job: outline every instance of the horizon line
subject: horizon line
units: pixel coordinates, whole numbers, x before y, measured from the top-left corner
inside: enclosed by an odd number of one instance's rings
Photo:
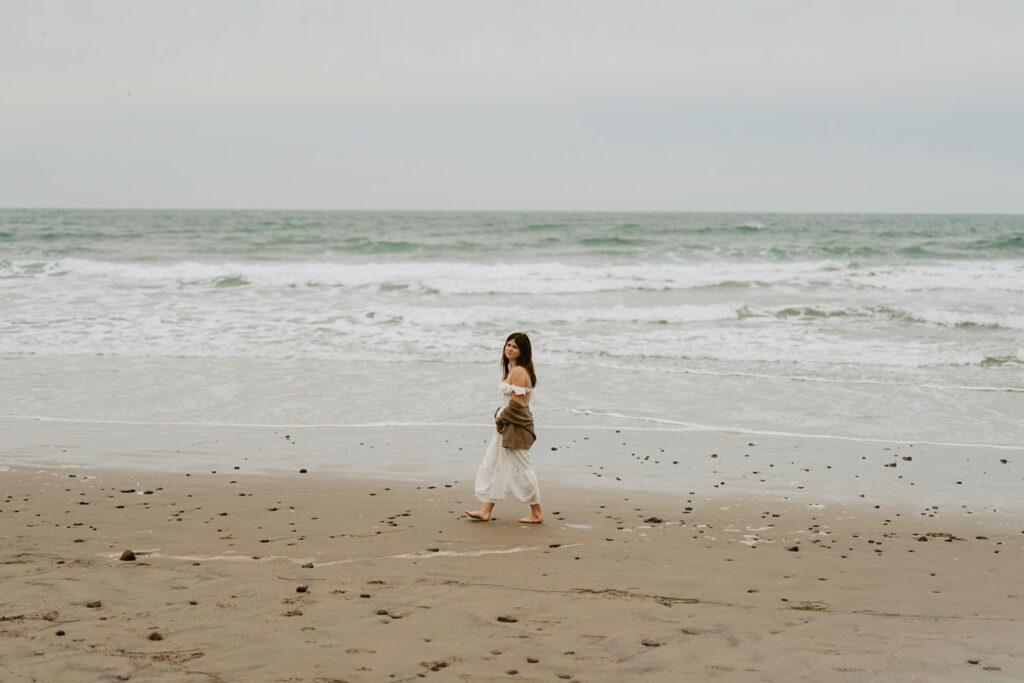
[[[507,213],[540,214],[745,214],[772,215],[832,215],[971,216],[1024,216],[1024,211],[919,211],[847,210],[760,210],[742,209],[738,210],[704,209],[519,209],[492,208],[488,209],[388,208],[325,208],[237,207],[109,206],[70,206],[0,206],[0,211],[125,211],[264,212],[323,212],[346,213]]]

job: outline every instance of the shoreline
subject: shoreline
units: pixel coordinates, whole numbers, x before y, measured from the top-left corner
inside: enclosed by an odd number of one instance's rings
[[[980,448],[971,446],[768,434],[594,426],[543,428],[530,454],[540,480],[566,488],[593,489],[609,494],[669,495],[689,491],[699,495],[832,505],[868,503],[907,513],[922,505],[960,506],[974,514],[1024,515],[1024,448]],[[347,427],[174,424],[0,418],[6,442],[0,448],[0,466],[82,468],[168,472],[223,470],[237,466],[249,473],[281,476],[304,468],[318,476],[405,481],[430,479],[471,480],[490,436],[490,425],[446,424]]]
[[[742,500],[731,504],[694,494],[683,498],[541,485],[546,519],[542,526],[515,523],[527,506],[500,502],[490,523],[470,522],[461,511],[474,503],[471,480],[403,482],[297,474],[259,475],[240,470],[167,473],[139,471],[11,468],[3,473],[0,627],[0,664],[13,680],[90,681],[127,675],[134,681],[194,680],[409,681],[438,675],[441,680],[678,680],[681,674],[725,680],[857,680],[880,677],[902,679],[1012,680],[1024,675],[1024,648],[1019,641],[1024,615],[1018,570],[1024,551],[1022,526],[946,508],[910,517],[868,505],[816,507],[795,501]],[[133,550],[136,561],[120,561],[124,550]]]
[[[656,426],[640,426],[621,424],[565,424],[545,425],[544,430],[568,430],[653,432],[671,434],[721,434],[743,436],[757,436],[830,441],[846,441],[856,443],[1004,450],[1024,453],[1024,446],[985,443],[933,441],[925,439],[890,439],[879,437],[860,437],[754,429],[724,426],[688,426],[655,418],[635,417],[612,415],[636,422],[646,422]],[[389,421],[354,423],[260,423],[228,422],[181,422],[55,417],[31,415],[0,415],[0,422],[9,421],[164,427],[234,428],[271,429],[378,429],[431,428],[490,429],[490,422],[435,422],[415,421],[405,422]]]

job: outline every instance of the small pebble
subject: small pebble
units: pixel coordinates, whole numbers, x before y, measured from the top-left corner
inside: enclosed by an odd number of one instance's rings
[[[385,616],[388,615],[388,611],[384,609],[378,609],[376,612],[377,615]]]
[[[516,623],[518,620],[514,617],[509,616],[505,615],[497,616],[497,621],[505,623]]]
[[[148,639],[152,641],[158,641],[163,640],[163,635],[158,632],[154,631],[148,635]]]
[[[651,639],[645,639],[641,641],[642,645],[649,647],[658,647],[661,645],[658,641]]]
[[[314,564],[312,563],[307,563],[301,566],[305,569],[310,569],[314,568]]]
[[[301,593],[306,593],[308,590],[308,585],[301,585],[296,587],[296,592]]]
[[[532,657],[528,657],[527,660],[528,663],[539,663],[539,659]]]
[[[136,561],[136,555],[130,550],[126,550],[121,554],[120,559],[122,561]]]

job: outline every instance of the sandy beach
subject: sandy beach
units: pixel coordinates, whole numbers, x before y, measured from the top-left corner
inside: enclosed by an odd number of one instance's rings
[[[1017,512],[970,505],[921,505],[923,497],[858,495],[861,475],[909,468],[925,451],[893,456],[891,447],[848,443],[841,448],[884,453],[897,465],[846,456],[840,472],[805,452],[799,464],[828,473],[779,492],[779,480],[741,476],[724,462],[746,458],[781,469],[799,443],[781,438],[739,451],[739,435],[703,435],[662,450],[663,436],[570,430],[542,443],[534,454],[542,480],[546,523],[536,527],[516,523],[526,506],[500,503],[491,523],[469,522],[461,512],[474,504],[471,478],[478,453],[464,455],[465,475],[459,478],[371,477],[321,465],[259,474],[229,430],[221,429],[220,457],[161,473],[141,456],[118,469],[73,456],[75,449],[103,452],[102,437],[74,438],[49,425],[51,451],[72,451],[58,467],[30,424],[9,422],[0,503],[1,530],[0,665],[4,681],[198,681],[623,680],[1019,680],[1024,674],[1024,592],[1020,578],[1024,527]],[[589,475],[623,447],[634,449],[633,467],[688,467],[692,489],[641,493],[622,484],[631,474],[562,477],[569,464]],[[403,429],[351,435],[350,449],[367,454],[405,448]],[[995,464],[977,477],[994,482],[1019,478],[1013,453],[983,455]],[[415,431],[414,440],[475,444],[477,433],[448,426],[446,440]],[[276,434],[275,443],[295,442],[296,463],[305,447],[299,436]],[[25,467],[30,450],[50,466]],[[109,446],[129,432],[108,426]],[[555,457],[582,450],[555,467]],[[718,442],[720,453],[697,449]]]

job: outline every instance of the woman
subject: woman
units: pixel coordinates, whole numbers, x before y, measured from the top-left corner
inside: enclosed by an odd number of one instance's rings
[[[499,386],[509,403],[496,416],[497,429],[486,451],[475,480],[475,495],[484,504],[476,511],[465,511],[469,517],[482,521],[488,521],[496,501],[511,498],[530,505],[531,514],[517,521],[525,523],[543,523],[537,478],[530,465],[528,450],[535,439],[532,416],[529,407],[532,390],[536,384],[530,341],[525,333],[517,332],[507,337],[502,357],[503,379]]]

